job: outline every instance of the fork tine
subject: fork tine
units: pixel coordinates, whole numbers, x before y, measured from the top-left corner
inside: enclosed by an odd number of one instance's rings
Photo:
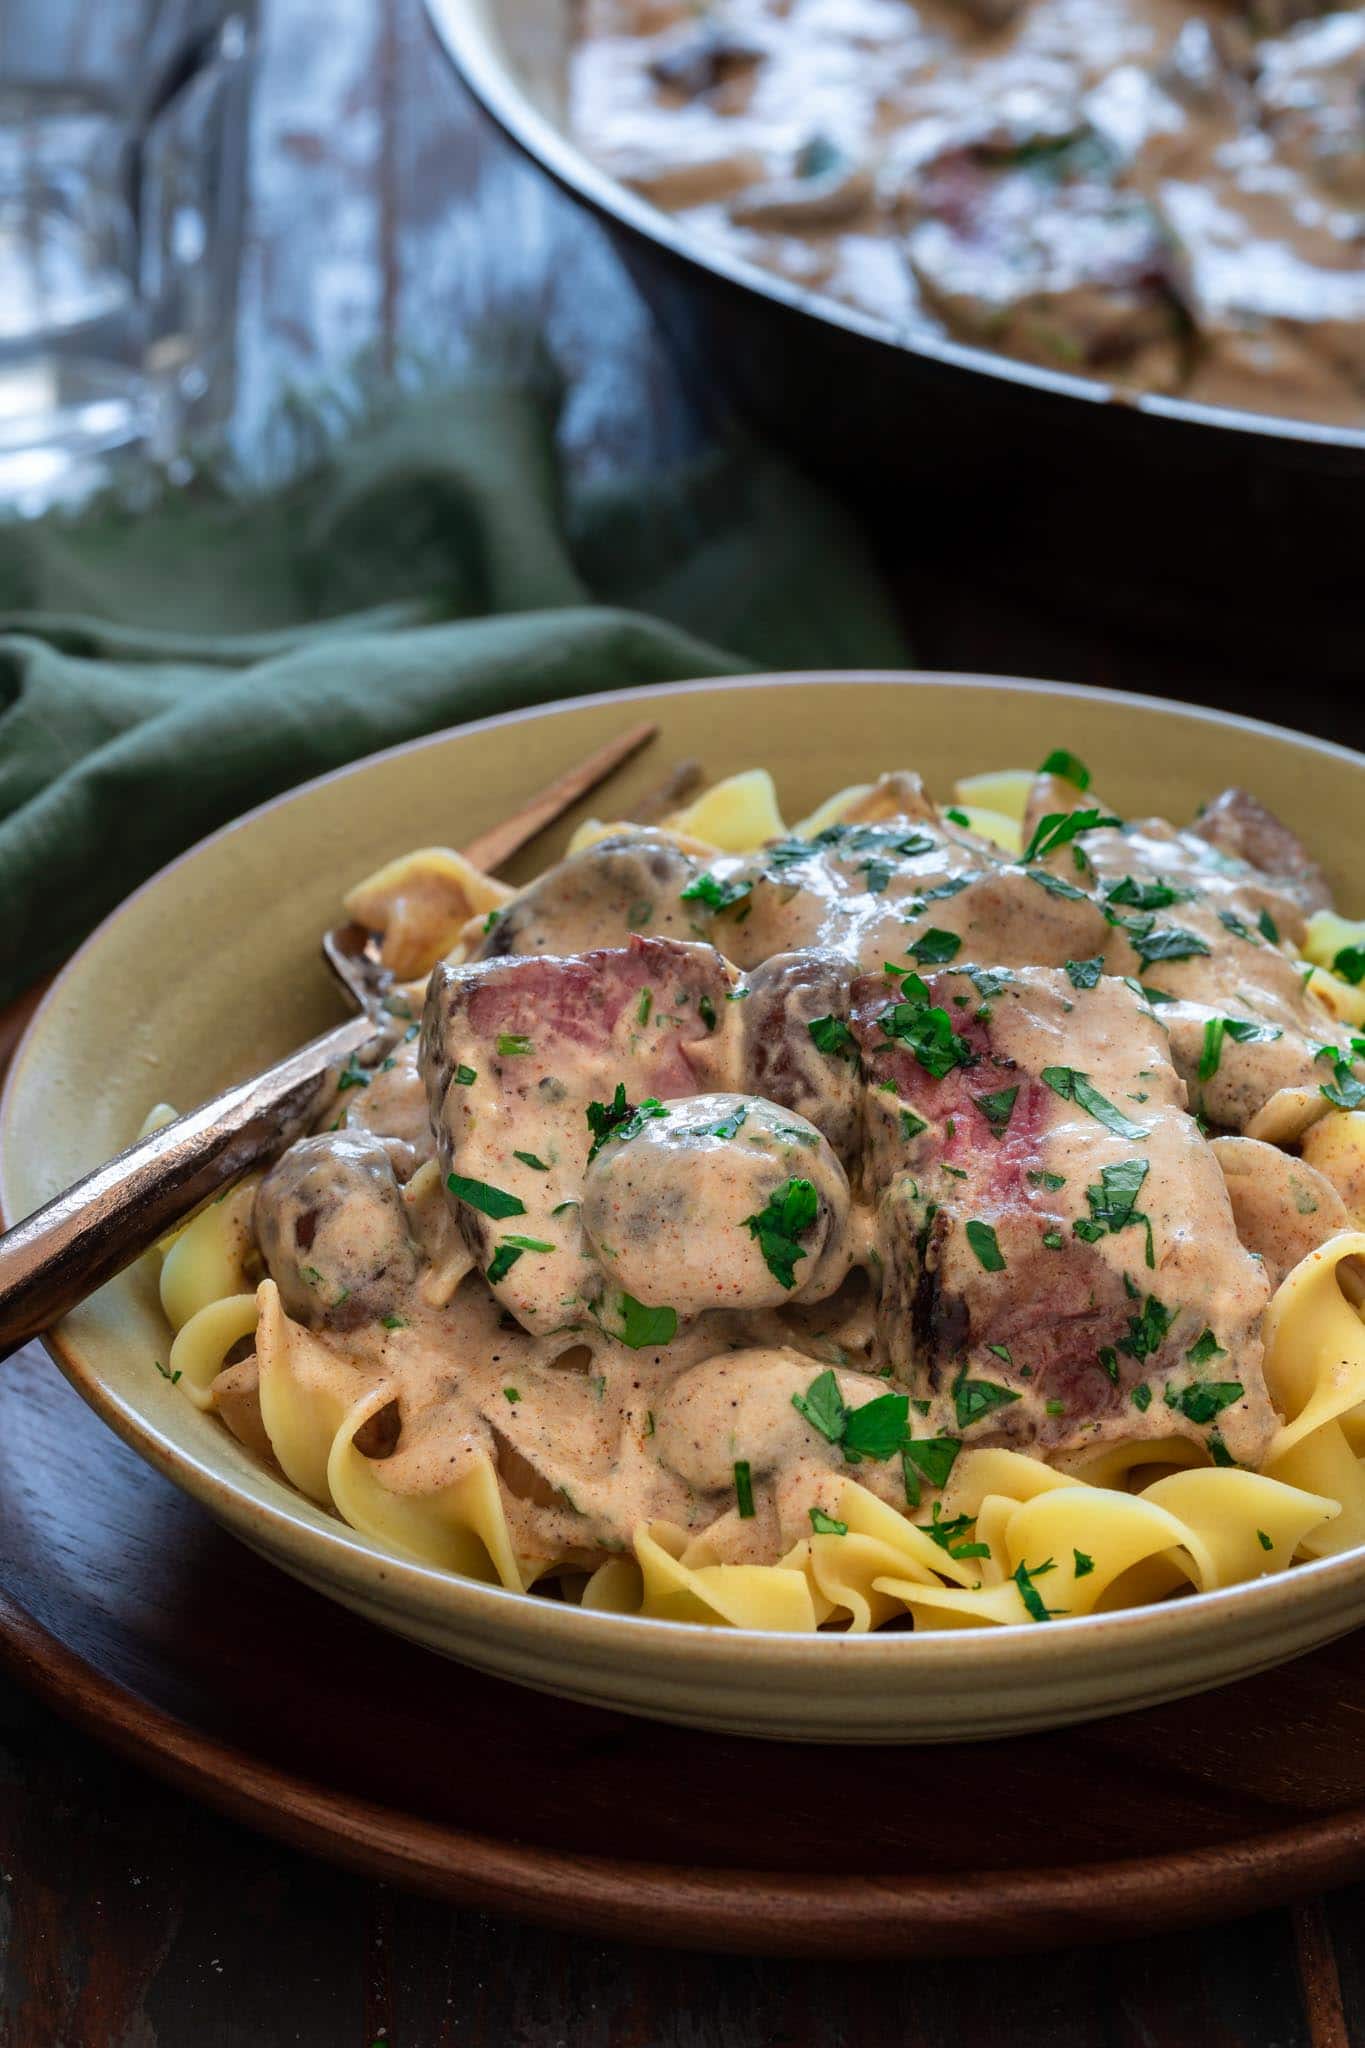
[[[551,782],[513,815],[467,844],[462,851],[475,866],[490,872],[498,868],[656,737],[660,728],[656,724],[646,723],[633,727]]]

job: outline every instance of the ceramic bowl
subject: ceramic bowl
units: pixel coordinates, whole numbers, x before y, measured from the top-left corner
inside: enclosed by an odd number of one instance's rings
[[[127,1142],[158,1098],[186,1107],[328,1025],[338,1009],[317,945],[351,880],[412,845],[461,842],[511,812],[535,788],[648,711],[662,737],[612,785],[609,811],[624,810],[676,759],[695,754],[713,776],[760,762],[773,770],[787,815],[797,818],[835,788],[898,765],[917,768],[940,793],[960,774],[1036,761],[1057,744],[1081,754],[1121,813],[1186,816],[1217,787],[1243,783],[1306,833],[1349,910],[1358,819],[1365,808],[1365,757],[1262,724],[1143,699],[1042,683],[927,675],[805,675],[621,693],[484,721],[380,754],[268,804],[200,844],[145,885],[93,934],[54,984],[16,1055],[0,1110],[0,1203],[14,1221]],[[50,1335],[49,1350],[81,1395],[136,1451],[260,1554],[374,1622],[479,1668],[542,1690],[668,1720],[768,1737],[836,1742],[899,1742],[992,1737],[1136,1708],[1252,1674],[1365,1622],[1365,1550],[1299,1567],[1281,1577],[1175,1603],[1044,1626],[920,1635],[766,1635],[587,1612],[467,1581],[383,1552],[272,1477],[212,1418],[196,1411],[156,1370],[170,1337],[151,1278],[138,1268],[103,1289]],[[556,856],[578,817],[568,818],[520,861],[522,878]]]

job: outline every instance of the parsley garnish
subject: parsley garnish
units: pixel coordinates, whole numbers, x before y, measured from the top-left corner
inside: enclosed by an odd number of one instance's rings
[[[391,1331],[408,1327],[407,1321],[403,1317],[393,1314],[387,1314],[380,1318],[382,1325],[386,1330]]]
[[[1142,882],[1129,875],[1105,887],[1104,894],[1107,903],[1149,911],[1167,907],[1178,902],[1191,900],[1195,892],[1187,888],[1178,887],[1160,879]]]
[[[1086,1194],[1091,1214],[1089,1223],[1075,1222],[1073,1231],[1092,1243],[1105,1232],[1116,1234],[1129,1225],[1144,1225],[1146,1229],[1146,1263],[1150,1269],[1155,1265],[1150,1218],[1135,1208],[1136,1199],[1149,1170],[1149,1161],[1137,1158],[1102,1167],[1100,1185],[1087,1187]]]
[[[1352,985],[1359,985],[1365,978],[1365,947],[1347,946],[1337,951],[1332,962],[1332,971]]]
[[[651,1011],[653,999],[651,988],[646,987],[641,990],[636,1012],[637,1022],[642,1028],[647,1025]]]
[[[817,1506],[813,1506],[808,1510],[814,1533],[841,1536],[847,1536],[847,1524],[829,1515]]]
[[[733,1466],[734,1489],[736,1494],[738,1514],[741,1519],[753,1519],[755,1514],[750,1461],[736,1461]]]
[[[1050,872],[1028,867],[1025,871],[1029,879],[1052,895],[1069,900],[1078,901],[1090,901],[1084,891]]]
[[[962,942],[960,935],[934,926],[906,949],[920,966],[941,965],[951,961],[960,950]]]
[[[1051,1067],[1043,1069],[1041,1078],[1061,1099],[1072,1100],[1117,1135],[1133,1141],[1147,1135],[1146,1129],[1128,1118],[1093,1087],[1086,1072],[1068,1067]]]
[[[534,1170],[544,1173],[550,1171],[549,1166],[533,1153],[527,1151],[515,1150],[513,1156],[518,1160]]]
[[[899,1112],[900,1127],[902,1139],[908,1142],[928,1128],[926,1120],[911,1111],[901,1108]]]
[[[857,1042],[845,1021],[831,1014],[808,1023],[809,1034],[818,1051],[823,1053],[856,1061],[858,1057]]]
[[[363,1088],[370,1086],[370,1075],[360,1067],[357,1054],[353,1051],[338,1077],[337,1086],[339,1093],[354,1088]]]
[[[1199,935],[1177,927],[1154,929],[1154,919],[1149,915],[1130,918],[1112,917],[1112,921],[1124,930],[1142,965],[1146,967],[1157,961],[1173,961],[1210,954],[1210,946]]]
[[[1207,1327],[1198,1339],[1187,1349],[1186,1356],[1193,1364],[1204,1364],[1213,1358],[1227,1355],[1225,1349],[1219,1345],[1211,1329]]]
[[[1145,1382],[1140,1382],[1131,1389],[1130,1396],[1133,1404],[1141,1413],[1145,1413],[1150,1407],[1152,1399],[1151,1387]]]
[[[521,1397],[520,1391],[516,1388],[511,1386],[503,1387],[503,1392],[505,1397],[509,1403],[514,1405],[520,1401]]]
[[[181,1369],[170,1370],[158,1360],[154,1359],[154,1364],[159,1374],[172,1385],[177,1384],[183,1375]]]
[[[1090,771],[1075,755],[1064,749],[1053,749],[1038,769],[1037,774],[1057,775],[1082,791],[1088,790],[1091,780]]]
[[[716,914],[732,907],[750,894],[754,885],[752,878],[719,879],[707,871],[695,878],[681,891],[681,901],[700,901]]]
[[[1337,1059],[1334,1070],[1335,1081],[1321,1086],[1320,1093],[1333,1105],[1344,1110],[1358,1110],[1365,1102],[1365,1085],[1352,1074],[1350,1066],[1344,1059]]]
[[[941,1488],[946,1484],[961,1447],[960,1439],[949,1436],[939,1436],[919,1440],[907,1439],[902,1447],[902,1457],[913,1465],[934,1488]]]
[[[528,1035],[503,1033],[497,1035],[496,1046],[498,1054],[503,1057],[509,1057],[526,1055],[532,1053],[532,1041]]]
[[[829,1442],[841,1446],[847,1462],[858,1463],[864,1457],[883,1462],[907,1445],[908,1396],[889,1393],[878,1396],[856,1409],[844,1403],[834,1372],[828,1368],[811,1383],[804,1394],[792,1394],[792,1404],[805,1421]]]
[[[1264,906],[1258,913],[1257,920],[1257,926],[1263,937],[1272,945],[1278,945],[1280,941],[1280,934],[1274,918]]]
[[[1159,1349],[1178,1313],[1178,1309],[1169,1309],[1155,1297],[1148,1295],[1139,1314],[1128,1319],[1129,1336],[1118,1341],[1117,1349],[1139,1361],[1153,1354]]]
[[[813,1183],[803,1178],[791,1178],[773,1192],[763,1210],[744,1219],[744,1225],[758,1242],[768,1268],[784,1288],[791,1289],[795,1285],[794,1268],[796,1260],[806,1256],[806,1248],[797,1242],[799,1236],[810,1230],[819,1215],[819,1199]]]
[[[1177,1393],[1168,1389],[1165,1396],[1167,1405],[1178,1410],[1197,1425],[1204,1425],[1213,1421],[1222,1411],[1242,1398],[1244,1394],[1244,1386],[1240,1381],[1223,1382],[1200,1382],[1185,1387]]]
[[[517,1197],[493,1186],[452,1172],[447,1178],[447,1187],[461,1201],[493,1219],[498,1219],[525,1213],[525,1204]]]
[[[1027,1612],[1034,1621],[1044,1622],[1067,1610],[1047,1608],[1033,1581],[1056,1568],[1054,1561],[1048,1558],[1044,1563],[1030,1568],[1022,1561],[1012,1575]]]
[[[716,1029],[717,1017],[713,1002],[708,994],[703,993],[699,999],[698,1006],[699,1015],[704,1026],[708,1033],[712,1032]]]
[[[975,1518],[962,1513],[947,1520],[943,1520],[941,1504],[934,1503],[930,1525],[916,1525],[953,1559],[961,1560],[988,1557],[990,1553],[989,1546],[982,1543],[958,1541],[974,1526]]]
[[[650,1097],[633,1107],[627,1100],[624,1083],[617,1083],[610,1106],[595,1101],[588,1105],[585,1114],[593,1140],[586,1163],[590,1165],[606,1144],[613,1140],[625,1142],[639,1134],[648,1121],[666,1116],[667,1112],[657,1098]]]
[[[913,974],[901,986],[907,999],[888,1006],[876,1019],[888,1042],[905,1044],[920,1065],[934,1077],[941,1078],[956,1066],[974,1063],[976,1056],[968,1045],[955,1031],[947,1011],[927,1002],[928,988]]]
[[[966,1379],[964,1368],[952,1389],[957,1423],[964,1430],[974,1425],[996,1409],[1020,1399],[1020,1395],[1015,1391],[990,1381]]]
[[[1029,1169],[1025,1177],[1032,1185],[1055,1191],[1065,1185],[1066,1176],[1051,1171],[1039,1169]]]
[[[1006,1261],[1000,1250],[995,1229],[983,1221],[973,1218],[966,1223],[966,1238],[983,1268],[991,1273],[1005,1270]]]
[[[1117,826],[1122,821],[1093,807],[1065,813],[1049,813],[1041,818],[1022,857],[1026,864],[1038,860],[1072,841],[1081,833],[1100,827]]]
[[[1229,910],[1220,910],[1218,914],[1219,920],[1229,932],[1253,945],[1261,943],[1243,920]],[[1207,946],[1201,950],[1208,951]]]
[[[1103,974],[1103,955],[1097,955],[1081,961],[1069,960],[1065,963],[1065,970],[1073,986],[1079,990],[1092,989],[1097,985]]]
[[[1091,1574],[1094,1570],[1094,1559],[1082,1552],[1077,1548],[1073,1548],[1074,1576],[1078,1579]]]
[[[1256,1532],[1258,1541],[1263,1549],[1268,1552],[1274,1549],[1273,1540],[1265,1531],[1258,1529]]]
[[[624,1292],[591,1305],[593,1316],[608,1334],[629,1348],[641,1349],[665,1345],[675,1336],[678,1324],[677,1312],[672,1306],[648,1307]]]
[[[997,1135],[1002,1134],[1008,1127],[1020,1087],[1016,1086],[972,1098]]]
[[[742,1103],[724,1117],[713,1122],[686,1126],[680,1130],[679,1135],[685,1138],[715,1137],[727,1140],[734,1139],[747,1120],[748,1108],[747,1104]],[[792,1136],[800,1135],[793,1131]]]
[[[454,1077],[455,1081],[461,1085],[468,1086],[473,1084],[477,1078],[476,1070],[466,1065],[462,1064],[456,1068]]]
[[[486,1277],[490,1285],[495,1285],[500,1282],[523,1255],[522,1249],[504,1243],[497,1248],[491,1261],[486,1270]]]

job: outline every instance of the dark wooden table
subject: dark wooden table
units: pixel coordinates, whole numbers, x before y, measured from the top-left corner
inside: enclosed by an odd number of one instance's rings
[[[427,1902],[331,1870],[211,1815],[80,1737],[14,1687],[0,1683],[0,2048],[251,2048],[275,2043],[442,2048],[1061,2048],[1102,2043],[1118,2048],[1365,2048],[1365,1887],[1206,1933],[999,1962],[845,1966],[701,1957],[582,1940]],[[427,35],[418,0],[266,0],[265,55],[253,140],[254,229],[243,286],[240,439],[246,454],[280,454],[280,400],[297,391],[309,403],[347,391],[352,367],[415,379],[457,364],[492,335],[505,361],[529,360],[528,330],[543,331],[571,386],[563,430],[569,459],[583,472],[668,459],[697,432],[649,320],[598,233],[483,130]],[[895,577],[922,664],[1033,673],[1178,694],[1272,716],[1282,707],[1267,681],[1145,641],[1137,624],[1121,644],[1062,614],[978,587],[968,552]],[[1314,690],[1310,660],[1288,683],[1287,717],[1334,737],[1351,737],[1349,708]]]

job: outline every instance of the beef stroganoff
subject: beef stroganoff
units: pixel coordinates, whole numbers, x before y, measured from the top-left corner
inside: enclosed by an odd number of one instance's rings
[[[907,771],[843,792],[789,830],[763,771],[730,776],[659,826],[589,824],[560,863],[514,892],[443,848],[403,856],[352,891],[346,910],[382,937],[391,1028],[369,1064],[355,1057],[335,1076],[312,1133],[189,1222],[161,1249],[161,1298],[177,1335],[163,1372],[307,1495],[391,1550],[510,1587],[646,1616],[774,1629],[1033,1624],[1240,1583],[1365,1541],[1365,927],[1344,920],[1294,833],[1243,791],[1224,792],[1189,825],[1118,817],[1063,748],[1037,771],[971,777],[942,805]]]
[[[569,98],[572,133],[594,160],[707,241],[802,288],[859,309],[907,337],[939,333],[1048,366],[1228,405],[1349,424],[1365,421],[1365,9],[1319,0],[661,0],[576,0]]]

